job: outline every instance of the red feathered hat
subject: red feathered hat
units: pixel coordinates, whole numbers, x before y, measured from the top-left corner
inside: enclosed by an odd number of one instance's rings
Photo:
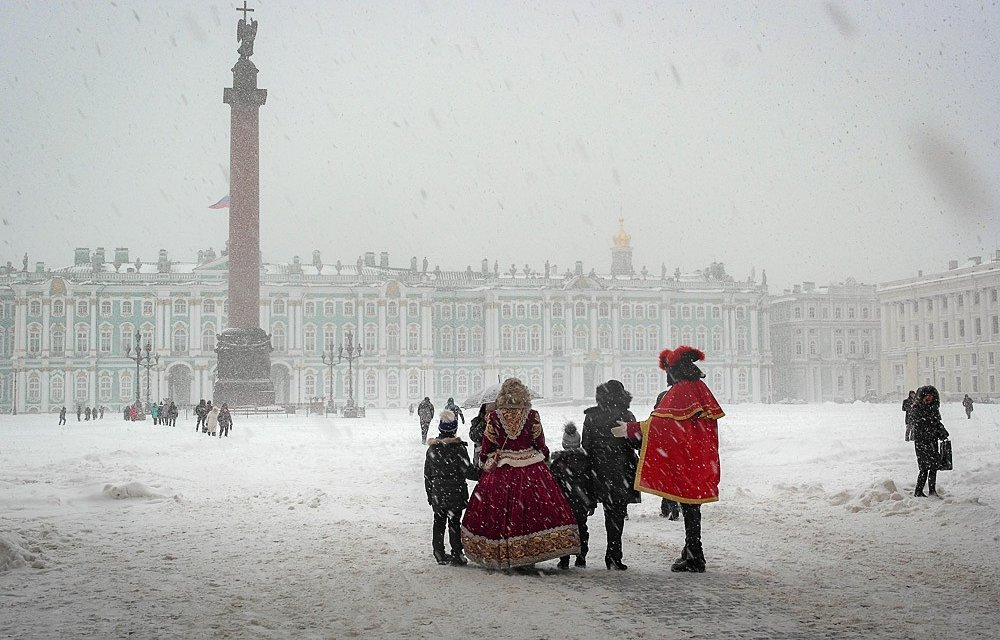
[[[659,356],[659,367],[665,371],[670,367],[674,366],[683,359],[686,358],[693,362],[705,359],[705,354],[700,350],[690,346],[682,345],[673,350],[666,349],[661,352]]]

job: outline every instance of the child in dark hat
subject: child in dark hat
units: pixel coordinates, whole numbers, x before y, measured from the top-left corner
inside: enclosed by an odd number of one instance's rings
[[[457,416],[451,411],[446,409],[440,413],[439,437],[429,439],[424,468],[425,487],[428,501],[434,512],[432,543],[434,556],[438,564],[450,564],[458,566],[467,564],[461,539],[460,529],[463,512],[468,503],[469,495],[466,479],[478,479],[478,472],[472,465],[468,455],[466,443],[456,436],[458,425]],[[445,554],[444,535],[446,523],[448,528],[451,551],[451,555]]]
[[[553,452],[550,464],[551,471],[570,505],[578,525],[581,543],[581,550],[575,561],[576,567],[585,567],[589,538],[587,523],[588,516],[593,514],[596,503],[590,460],[581,446],[581,437],[575,424],[571,421],[565,424],[562,440],[563,451]],[[569,556],[562,556],[558,565],[561,569],[569,569]]]

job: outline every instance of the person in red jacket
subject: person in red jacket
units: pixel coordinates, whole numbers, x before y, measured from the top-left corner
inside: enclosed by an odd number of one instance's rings
[[[701,539],[701,504],[718,501],[718,487],[720,479],[717,421],[724,413],[714,396],[702,379],[704,375],[694,362],[705,359],[704,352],[689,346],[661,351],[659,365],[666,372],[669,389],[661,398],[650,417],[641,422],[620,422],[614,430],[615,435],[642,440],[635,482],[635,489],[680,503],[685,523],[685,546],[680,558],[673,563],[671,570],[677,572],[705,572],[705,559]]]

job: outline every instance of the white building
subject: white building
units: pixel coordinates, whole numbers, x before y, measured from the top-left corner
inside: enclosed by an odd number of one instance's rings
[[[874,285],[866,285],[849,279],[842,283],[818,287],[812,282],[805,282],[770,299],[770,326],[772,349],[775,364],[773,376],[774,398],[812,402],[835,401],[851,401],[880,395],[879,366],[880,330],[878,305]]]
[[[979,257],[969,258],[970,265],[960,268],[958,261],[952,261],[947,271],[879,284],[877,293],[881,310],[883,344],[881,362],[884,388],[903,395],[909,390],[925,384],[935,384],[944,399],[955,400],[968,393],[975,399],[998,396],[998,361],[1000,357],[1000,303],[997,298],[1000,287],[1000,250],[986,263]]]
[[[765,284],[733,281],[718,262],[698,273],[668,275],[664,265],[658,277],[632,268],[630,238],[621,228],[614,238],[613,268],[603,276],[579,263],[561,273],[547,262],[543,269],[491,266],[485,259],[477,270],[445,271],[412,258],[408,267],[390,267],[388,254],[369,253],[352,265],[325,265],[316,251],[310,263],[262,264],[260,321],[273,338],[272,377],[280,404],[302,403],[331,393],[341,403],[345,397],[346,364],[326,368],[321,356],[337,349],[350,331],[365,350],[354,372],[355,397],[368,407],[400,407],[427,397],[462,399],[480,386],[515,374],[550,400],[582,401],[592,398],[597,383],[618,377],[636,397],[635,407],[650,403],[666,385],[657,365],[658,350],[686,342],[707,351],[706,379],[722,402],[769,401],[771,366]],[[76,405],[117,407],[134,399],[137,382],[145,400],[145,369],[139,375],[122,348],[138,330],[161,358],[150,376],[150,399],[172,398],[184,405],[210,396],[215,377],[215,335],[226,326],[226,256],[202,251],[195,262],[173,262],[163,250],[155,263],[130,262],[127,249],[118,249],[109,261],[102,250],[77,249],[72,267],[0,270],[0,410],[43,412]]]

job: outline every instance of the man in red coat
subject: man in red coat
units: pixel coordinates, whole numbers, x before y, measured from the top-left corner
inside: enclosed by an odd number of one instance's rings
[[[650,417],[642,422],[620,422],[614,433],[619,436],[643,440],[634,488],[681,503],[685,524],[685,546],[681,556],[671,567],[672,571],[704,572],[705,561],[701,540],[701,504],[717,501],[720,476],[717,422],[724,414],[716,399],[702,380],[704,375],[694,362],[705,359],[704,352],[689,346],[681,346],[674,350],[664,350],[660,355],[660,367],[666,371],[669,389],[662,397]]]

